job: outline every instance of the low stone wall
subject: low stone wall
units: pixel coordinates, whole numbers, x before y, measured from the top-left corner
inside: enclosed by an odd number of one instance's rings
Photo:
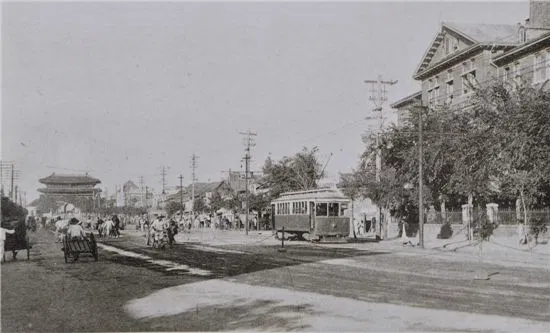
[[[499,225],[497,229],[493,232],[495,237],[517,237],[517,225]],[[437,234],[439,233],[441,228],[441,224],[424,224],[424,231],[425,239],[433,239],[437,238]],[[458,232],[465,235],[466,231],[466,226],[462,224],[452,224],[453,236],[455,236]],[[397,224],[393,223],[389,237],[396,237],[398,234]]]

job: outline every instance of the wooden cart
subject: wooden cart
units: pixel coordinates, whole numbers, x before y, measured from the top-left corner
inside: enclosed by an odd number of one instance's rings
[[[97,244],[94,237],[93,233],[89,233],[88,237],[84,239],[69,239],[67,235],[63,239],[63,249],[65,262],[67,263],[69,258],[74,258],[74,262],[79,258],[80,254],[90,254],[94,257],[95,261],[98,261],[98,253]]]
[[[15,230],[15,233],[11,234],[6,234],[6,237],[4,245],[4,250],[5,250],[3,259],[5,262],[5,253],[11,250],[14,261],[17,255],[18,251],[22,250],[26,250],[27,256],[27,260],[31,259],[30,258],[30,250],[32,247],[30,243],[29,238],[26,232],[26,225],[24,219],[16,219],[8,221],[2,221],[2,227],[11,230]]]

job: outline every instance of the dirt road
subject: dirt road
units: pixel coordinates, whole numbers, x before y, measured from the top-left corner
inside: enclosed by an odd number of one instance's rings
[[[29,260],[8,261],[2,265],[2,332],[137,331],[292,330],[376,330],[380,331],[471,330],[493,329],[511,332],[527,328],[531,331],[547,330],[550,326],[550,276],[548,270],[533,268],[517,268],[473,262],[455,262],[433,256],[368,250],[375,247],[367,243],[357,248],[326,247],[304,243],[287,243],[287,252],[279,252],[276,244],[270,241],[241,245],[232,243],[213,245],[188,242],[165,252],[146,247],[140,233],[126,232],[121,239],[102,241],[98,263],[84,256],[79,262],[65,264],[60,247],[51,233],[41,230],[32,235],[35,244]],[[475,275],[491,274],[489,281],[474,280]]]

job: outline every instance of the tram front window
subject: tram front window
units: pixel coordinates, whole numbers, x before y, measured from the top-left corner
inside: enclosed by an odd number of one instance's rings
[[[337,203],[329,203],[328,206],[328,216],[335,217],[333,216],[338,216],[339,206],[339,204]]]
[[[317,203],[316,206],[316,216],[327,216],[327,210],[328,212],[327,203]]]

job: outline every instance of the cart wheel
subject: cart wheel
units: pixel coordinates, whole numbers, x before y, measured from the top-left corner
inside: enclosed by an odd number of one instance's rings
[[[97,244],[94,237],[93,233],[91,234],[90,235],[90,243],[92,251],[92,254],[96,262],[97,260],[98,262],[98,253]]]
[[[68,263],[69,252],[69,248],[68,243],[66,237],[64,237],[62,242],[63,246],[63,250],[64,254],[65,263]]]

